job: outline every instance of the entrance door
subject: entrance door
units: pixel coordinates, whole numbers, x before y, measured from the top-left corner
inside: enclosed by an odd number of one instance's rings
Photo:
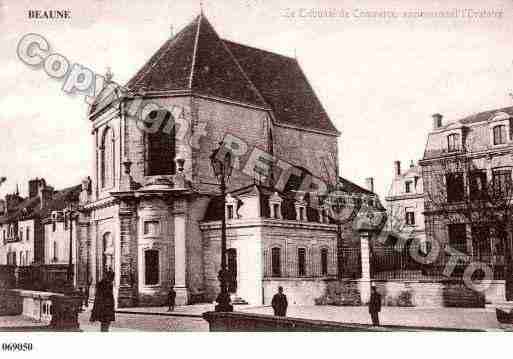
[[[229,276],[228,285],[228,289],[229,293],[236,293],[237,289],[237,255],[236,250],[235,248],[231,248],[227,250],[227,260]]]

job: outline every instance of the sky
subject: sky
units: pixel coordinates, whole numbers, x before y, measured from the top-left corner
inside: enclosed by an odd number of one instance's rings
[[[513,90],[513,0],[476,1],[472,0],[436,1],[327,1],[202,0],[203,12],[221,37],[296,58],[341,135],[339,139],[339,163],[341,175],[363,186],[367,177],[374,177],[376,192],[382,197],[387,194],[393,175],[393,161],[401,160],[403,168],[422,157],[427,135],[432,126],[431,114],[438,112],[444,115],[444,121],[451,121],[476,112],[513,105],[513,100],[509,95]],[[57,189],[77,184],[91,172],[93,153],[91,126],[86,116],[88,107],[81,96],[70,96],[61,90],[62,82],[50,78],[43,70],[26,66],[16,55],[17,43],[26,33],[37,33],[47,38],[53,52],[61,54],[71,62],[86,66],[101,74],[110,66],[116,82],[125,84],[170,35],[171,31],[177,32],[199,14],[201,1],[70,1],[58,0],[40,1],[0,0],[0,175],[8,178],[0,188],[0,196],[14,191],[18,183],[22,195],[27,195],[27,180],[41,176]],[[28,10],[71,10],[71,19],[29,19]],[[348,16],[328,17],[314,16],[312,11],[329,9]],[[462,14],[466,9],[494,12],[472,17]],[[424,12],[420,17],[404,18],[403,11]],[[432,11],[453,12],[451,17],[431,16]],[[372,16],[372,11],[387,11],[387,18]]]

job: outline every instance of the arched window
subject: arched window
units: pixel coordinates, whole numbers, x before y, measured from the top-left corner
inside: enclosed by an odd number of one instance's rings
[[[147,175],[151,176],[158,175],[166,175],[175,174],[175,130],[172,117],[170,111],[152,111],[148,116],[148,120],[144,122],[147,128]]]
[[[321,264],[321,275],[326,276],[328,273],[328,250],[327,248],[323,248],[322,250],[321,248],[321,256],[320,260]]]
[[[114,270],[114,249],[113,240],[112,236],[110,232],[106,232],[103,236],[103,273],[105,273],[108,269]]]
[[[104,132],[102,138],[100,150],[100,183],[102,188],[110,187],[114,185],[114,170],[115,148],[114,140],[113,131],[110,127],[107,127]]]
[[[271,272],[273,277],[280,277],[281,275],[281,249],[277,247],[275,247],[271,249]]]

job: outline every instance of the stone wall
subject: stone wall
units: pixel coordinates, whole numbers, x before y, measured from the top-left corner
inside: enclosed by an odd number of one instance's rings
[[[320,300],[327,289],[328,285],[326,280],[320,279],[297,279],[285,278],[281,279],[277,278],[271,279],[264,279],[262,283],[263,287],[263,297],[264,305],[270,305],[274,294],[276,294],[279,286],[283,286],[284,293],[287,297],[289,305],[316,305],[318,300]]]
[[[338,159],[337,137],[332,135],[328,135],[300,129],[296,129],[277,125],[273,127],[274,150],[275,156],[282,160],[307,169],[311,171],[314,175],[325,177],[328,169],[331,178],[335,179],[335,171],[338,165]]]
[[[418,307],[484,307],[485,302],[496,303],[504,300],[504,285],[503,281],[494,281],[491,285],[489,290],[483,294],[468,288],[461,281],[441,281],[437,282],[421,281],[373,281],[382,297],[382,305],[387,306]],[[337,280],[328,282],[323,296],[317,302],[317,304],[338,305],[360,305],[368,303],[362,303],[361,296],[361,286],[370,284],[355,280],[351,280],[341,281]]]

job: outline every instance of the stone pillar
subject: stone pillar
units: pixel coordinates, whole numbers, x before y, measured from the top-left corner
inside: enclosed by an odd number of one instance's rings
[[[370,256],[369,241],[372,234],[368,231],[360,231],[361,251],[361,278],[359,282],[361,300],[362,304],[368,303],[370,299],[370,286],[371,282],[370,273]]]
[[[78,236],[76,241],[78,248],[78,258],[76,266],[77,270],[76,273],[76,277],[77,283],[79,287],[86,287],[90,277],[89,272],[89,238],[90,234],[89,231],[89,223],[86,218],[80,218],[78,222]]]
[[[118,295],[118,307],[130,307],[134,305],[135,301],[131,278],[132,270],[131,266],[132,264],[131,242],[137,239],[134,232],[135,210],[133,204],[121,200],[119,211],[120,244],[120,277]]]
[[[183,305],[188,304],[189,295],[188,297],[187,278],[187,259],[186,236],[187,225],[186,200],[181,199],[177,199],[173,204],[174,232],[174,260],[175,264],[174,273],[174,288],[176,292],[176,305]]]

